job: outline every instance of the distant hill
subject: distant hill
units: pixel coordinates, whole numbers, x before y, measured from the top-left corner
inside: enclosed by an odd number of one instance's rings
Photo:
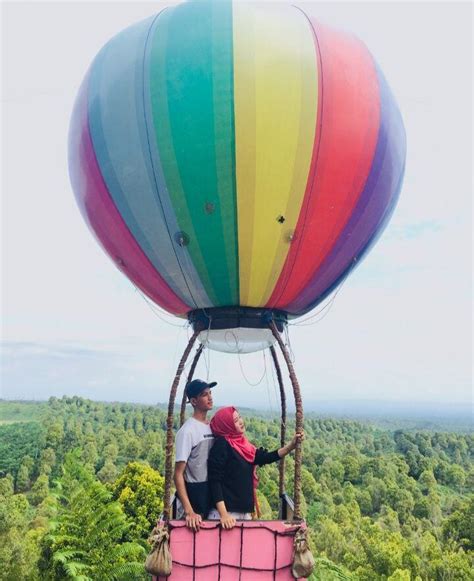
[[[305,403],[305,412],[316,416],[355,419],[389,429],[428,430],[437,430],[459,432],[474,432],[472,405],[468,403],[406,402],[379,400],[357,400],[326,401],[314,401]]]
[[[21,422],[27,422],[40,420],[48,408],[47,402],[29,401],[12,401],[0,399],[0,424],[7,424]]]
[[[374,415],[378,416],[383,415],[402,418],[413,417],[430,419],[437,418],[455,418],[472,419],[472,404],[466,403],[430,402],[397,401],[383,400],[346,399],[348,400],[320,400],[306,401],[305,406],[307,411],[315,411],[320,413],[343,414],[348,414],[369,417]]]
[[[411,431],[416,430],[441,431],[463,433],[474,433],[474,427],[471,404],[420,402],[415,403],[393,402],[382,400],[357,400],[338,400],[304,401],[305,417],[310,418],[321,418],[350,419],[388,430],[402,429]],[[47,408],[47,402],[18,400],[0,400],[0,424],[8,423],[40,420]],[[270,411],[266,408],[238,406],[246,415],[267,418],[274,418],[280,416],[277,409]],[[102,402],[106,403],[123,403],[140,408],[150,407],[149,405],[137,402]],[[295,411],[291,401],[287,403],[289,416]],[[167,410],[167,403],[157,403],[156,406],[163,411]]]

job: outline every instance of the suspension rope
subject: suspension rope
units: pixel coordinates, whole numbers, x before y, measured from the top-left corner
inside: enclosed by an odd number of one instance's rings
[[[177,389],[179,384],[179,381],[187,359],[199,334],[199,331],[194,331],[180,360],[170,392],[168,407],[167,424],[166,451],[165,466],[165,480],[163,518],[166,522],[169,521],[171,508],[171,493],[172,471],[173,447],[173,441],[174,407]]]
[[[285,335],[285,346],[287,347],[292,363],[294,363],[296,358],[294,352],[292,348],[291,341],[289,333],[289,329],[287,325],[286,325],[284,329]]]
[[[303,408],[300,388],[289,353],[279,333],[274,321],[272,320],[269,325],[271,330],[279,345],[288,368],[289,374],[293,389],[296,410],[295,417],[295,427],[297,433],[303,431]],[[301,479],[302,457],[302,444],[299,439],[296,444],[295,453],[294,491],[294,520],[301,520]]]
[[[273,374],[273,370],[272,366],[269,366],[271,372],[267,372],[265,375],[265,380],[269,409],[271,417],[275,415],[273,402],[279,401],[276,392]],[[267,359],[266,350],[262,351],[266,367],[267,365],[266,363]],[[270,384],[270,379],[269,375],[273,381],[273,394],[271,393]],[[274,399],[273,400],[273,396],[277,396]]]
[[[156,316],[166,324],[171,326],[178,327],[182,327],[186,326],[187,322],[185,320],[182,324],[174,323],[166,319],[165,316],[169,316],[169,313],[161,309],[148,298],[143,291],[132,282],[131,283],[135,290],[144,301],[152,312]]]
[[[206,334],[204,339],[204,331],[200,332],[202,333],[201,340],[202,344],[208,347],[207,352],[207,359],[206,357],[206,353],[204,353],[204,363],[206,367],[206,381],[209,381],[210,375],[211,359],[211,355],[209,345],[209,336],[212,320],[211,316],[208,316],[209,323]],[[202,309],[204,312],[206,310]]]
[[[328,301],[323,307],[306,318],[294,323],[288,323],[289,325],[294,326],[308,326],[313,325],[319,322],[326,317],[331,310],[334,304],[336,298],[339,293],[344,285],[348,277],[356,265],[358,260],[357,257],[353,257],[351,266],[348,269],[346,273]],[[313,320],[317,316],[327,310],[318,320]]]
[[[270,349],[278,381],[280,391],[281,411],[281,420],[280,441],[281,447],[284,447],[286,439],[286,398],[280,365],[279,364],[275,348],[271,345]],[[284,457],[279,460],[279,496],[281,498],[285,491],[285,459]]]
[[[206,352],[204,354],[204,361],[206,368],[206,381],[208,381],[208,383],[210,378],[211,360],[211,350],[209,347]]]
[[[241,354],[238,350],[237,352],[238,360],[241,373],[244,379],[249,386],[254,387],[255,387],[261,384],[267,373],[266,362],[265,357],[263,360],[264,365],[263,366],[263,371],[262,375],[259,380],[255,383],[251,382],[247,377],[245,374],[241,358]]]

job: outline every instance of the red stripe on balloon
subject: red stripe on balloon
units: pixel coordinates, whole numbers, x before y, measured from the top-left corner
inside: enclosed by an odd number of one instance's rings
[[[348,221],[364,188],[374,157],[380,122],[380,104],[378,80],[372,57],[364,45],[356,38],[311,21],[315,38],[316,56],[320,62],[320,81],[319,85],[321,109],[318,113],[318,129],[315,140],[312,165],[304,201],[295,232],[294,240],[281,274],[267,306],[284,310],[305,288],[316,275],[319,268],[333,247]]]
[[[177,315],[183,315],[190,309],[171,289],[155,269],[140,247],[124,222],[109,193],[101,173],[94,150],[89,129],[87,105],[87,96],[88,74],[80,89],[73,111],[69,136],[69,167],[70,177],[79,207],[87,224],[99,243],[121,271],[152,300],[171,313]]]

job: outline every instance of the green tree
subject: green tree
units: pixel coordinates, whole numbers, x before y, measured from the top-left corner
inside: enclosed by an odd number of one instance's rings
[[[331,519],[326,517],[322,517],[319,522],[316,534],[312,537],[315,548],[318,553],[323,552],[329,559],[335,563],[341,562],[343,557],[347,551],[346,538],[340,526]]]
[[[416,518],[420,519],[425,518],[429,518],[430,512],[430,506],[429,501],[427,497],[421,497],[416,500],[414,505],[413,514]]]
[[[443,534],[446,540],[453,540],[466,550],[474,550],[474,495],[471,498],[467,500],[454,512],[446,520],[443,525]]]
[[[303,466],[301,472],[302,492],[308,504],[316,499],[318,495],[318,486],[313,476],[306,467]]]
[[[387,487],[384,481],[380,478],[372,478],[367,486],[367,490],[370,495],[372,504],[372,508],[371,512],[376,513],[380,511],[381,507],[385,502],[387,497]]]
[[[462,550],[458,551],[446,551],[436,559],[431,562],[429,569],[430,579],[440,579],[444,581],[472,581],[473,564],[472,559]]]
[[[98,479],[103,483],[112,483],[116,478],[118,474],[118,470],[111,460],[106,460],[104,465],[97,474]]]
[[[44,449],[41,453],[39,470],[40,474],[45,474],[49,476],[51,473],[54,466],[56,462],[56,456],[55,451],[49,447]]]
[[[265,520],[272,520],[273,516],[272,511],[270,504],[264,494],[259,490],[257,490],[257,495],[260,513],[260,519]]]
[[[315,569],[313,573],[309,578],[309,581],[350,581],[354,578],[347,569],[341,566],[338,566],[328,559],[319,557],[315,559]]]
[[[88,438],[82,450],[82,459],[85,464],[89,464],[90,466],[95,467],[96,463],[98,462],[99,456],[96,445],[92,438]]]
[[[158,472],[147,465],[137,462],[131,462],[125,468],[111,487],[113,498],[119,501],[130,522],[130,538],[137,539],[147,539],[163,508],[164,479]]]
[[[165,455],[164,452],[164,447],[156,444],[151,446],[148,450],[146,457],[152,468],[159,470],[163,468]]]
[[[55,420],[48,426],[46,436],[46,445],[52,449],[57,450],[62,447],[64,436],[64,427],[63,422],[59,420]]]
[[[401,523],[406,522],[411,515],[413,511],[414,507],[414,501],[413,497],[410,492],[404,489],[398,487],[393,489],[388,493],[391,498],[392,506],[397,512]]]
[[[466,481],[466,475],[462,467],[457,464],[454,464],[449,467],[447,477],[447,483],[454,488],[462,492],[462,490]]]
[[[130,459],[134,460],[140,457],[141,447],[140,441],[137,437],[129,436],[125,448],[125,456]]]
[[[14,480],[11,474],[8,474],[4,477],[0,478],[0,496],[7,498],[14,494]]]
[[[342,463],[344,467],[344,478],[345,480],[355,484],[360,482],[360,475],[361,465],[359,457],[355,455],[348,455],[343,458]]]
[[[466,476],[466,482],[465,480],[466,491],[469,493],[474,493],[474,466],[473,466],[467,471]]]
[[[77,456],[69,454],[66,458],[62,476],[58,483],[58,497],[56,526],[44,539],[40,564],[40,572],[43,579],[62,581],[66,579],[99,580],[106,580],[144,579],[143,568],[144,548],[134,542],[124,542],[129,526],[119,503],[113,501],[105,486],[93,479],[93,475],[78,463]]]
[[[49,480],[46,474],[41,474],[37,479],[33,486],[29,495],[29,500],[34,506],[38,505],[46,499],[49,494]]]
[[[39,580],[36,571],[36,564],[39,558],[38,541],[41,531],[33,530],[29,525],[32,512],[26,496],[22,494],[13,494],[12,477],[0,478],[0,561],[2,565],[0,569],[0,581],[15,581],[19,579]]]
[[[432,470],[424,470],[421,474],[419,478],[418,482],[424,494],[428,494],[431,490],[435,488],[437,483],[434,475]]]
[[[103,458],[104,458],[106,462],[107,460],[111,462],[111,463],[115,463],[117,459],[119,451],[119,449],[116,443],[111,443],[107,445],[106,445],[103,451]]]
[[[372,499],[370,494],[368,490],[364,489],[358,489],[356,495],[356,500],[359,505],[361,513],[365,515],[370,515],[372,512]]]
[[[400,532],[400,525],[397,512],[387,506],[383,506],[378,521],[382,528],[389,531],[394,532]]]
[[[30,472],[26,464],[21,464],[21,466],[19,467],[16,479],[16,490],[19,492],[23,492],[27,491],[30,487]]]
[[[411,581],[411,575],[409,570],[403,569],[396,569],[393,574],[390,575],[387,579],[387,581]]]

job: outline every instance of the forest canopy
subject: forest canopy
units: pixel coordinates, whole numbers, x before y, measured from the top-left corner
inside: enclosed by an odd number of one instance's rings
[[[162,509],[166,414],[159,407],[121,403],[100,403],[76,397],[51,398],[47,403],[0,402],[0,580],[118,579],[148,579],[142,567],[147,548],[147,538]],[[386,429],[351,420],[310,417],[305,423],[303,482],[303,506],[317,563],[314,579],[411,580],[471,581],[474,562],[474,434],[432,430]],[[248,439],[271,450],[279,446],[280,419],[260,416],[254,411],[247,420]],[[278,509],[278,465],[269,465],[259,470],[259,496],[264,518],[276,518]],[[287,491],[291,495],[292,457],[287,460]]]

